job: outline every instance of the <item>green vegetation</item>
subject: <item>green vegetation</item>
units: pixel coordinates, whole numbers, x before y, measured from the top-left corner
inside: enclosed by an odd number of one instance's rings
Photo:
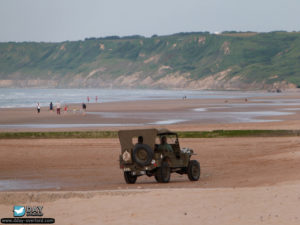
[[[116,138],[118,137],[117,132],[111,131],[69,131],[71,132],[66,131],[64,132],[0,132],[0,139],[41,139],[46,138],[44,139],[53,138],[57,139],[62,138]]]
[[[140,81],[149,76],[155,81],[170,74],[186,74],[190,80],[196,80],[230,69],[229,77],[238,76],[243,83],[258,83],[271,84],[284,81],[300,86],[300,33],[294,32],[281,32],[261,33],[247,32],[243,33],[235,32],[225,32],[219,35],[211,34],[207,32],[181,33],[165,36],[153,35],[150,39],[138,35],[123,37],[114,36],[103,38],[89,38],[82,41],[68,41],[60,43],[16,43],[12,42],[6,43],[0,43],[0,79],[18,79],[22,80],[33,79],[56,80],[58,87],[68,87],[73,80],[75,75],[83,78],[94,79],[100,79],[99,83],[91,82],[86,82],[79,84],[86,87],[94,85],[104,86],[113,81],[121,75],[128,76],[138,72]]]
[[[300,136],[300,130],[216,130],[212,131],[188,131],[178,132],[180,138],[220,138],[229,137],[227,138],[234,137],[274,137],[295,136]]]
[[[179,138],[214,138],[247,137],[275,137],[296,136],[300,136],[300,130],[216,130],[212,131],[182,131],[178,132]],[[71,131],[67,132],[0,132],[0,139],[40,139],[57,138],[55,139],[64,138],[117,138],[118,136],[117,131]]]

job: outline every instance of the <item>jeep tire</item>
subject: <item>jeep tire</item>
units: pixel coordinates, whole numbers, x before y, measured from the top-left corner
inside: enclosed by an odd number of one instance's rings
[[[134,184],[136,182],[137,178],[137,176],[131,174],[131,172],[127,171],[125,171],[124,174],[124,178],[127,184]]]
[[[145,144],[136,144],[134,148],[132,153],[132,157],[133,161],[137,163],[138,165],[142,166],[146,166],[150,164],[152,159],[153,159],[153,152],[150,146],[149,146]]]
[[[198,181],[200,177],[201,170],[200,169],[200,165],[198,161],[196,160],[190,160],[189,164],[187,168],[187,174],[190,181]]]
[[[171,173],[170,168],[168,162],[164,161],[163,161],[161,165],[157,170],[155,174],[155,178],[157,182],[162,183],[168,183],[170,180],[170,175]]]

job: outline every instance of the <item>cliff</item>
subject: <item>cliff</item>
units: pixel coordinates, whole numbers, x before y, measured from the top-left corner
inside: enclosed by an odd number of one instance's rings
[[[19,43],[0,43],[0,87],[65,87],[136,88],[178,88],[195,89],[236,90],[270,89],[275,88],[293,88],[300,85],[300,33],[295,32],[291,33],[285,32],[257,33],[250,32],[246,33],[226,32],[217,35],[203,32],[183,33],[165,36],[154,36],[150,38],[139,36],[119,37],[115,36],[103,38],[90,38],[83,41],[69,41],[58,43],[31,43],[27,42]]]

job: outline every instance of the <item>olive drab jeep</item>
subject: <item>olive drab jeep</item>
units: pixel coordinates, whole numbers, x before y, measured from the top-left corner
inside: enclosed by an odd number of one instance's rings
[[[169,182],[171,173],[175,172],[182,175],[186,173],[190,181],[197,181],[200,177],[200,166],[199,162],[195,160],[191,160],[191,156],[195,154],[191,148],[185,148],[181,149],[180,147],[177,133],[164,129],[141,129],[137,130],[122,130],[118,132],[118,134],[121,146],[121,153],[119,157],[120,167],[123,170],[126,183],[131,184],[135,183],[138,176],[146,175],[150,177],[154,176],[157,182],[164,183]],[[161,145],[161,138],[166,141],[165,145]]]

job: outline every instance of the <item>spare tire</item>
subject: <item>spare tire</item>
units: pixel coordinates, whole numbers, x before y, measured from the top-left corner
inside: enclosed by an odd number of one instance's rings
[[[133,161],[137,163],[138,165],[142,166],[146,166],[150,164],[153,157],[153,152],[150,146],[149,146],[145,144],[136,144],[134,148],[132,153],[132,157]]]

